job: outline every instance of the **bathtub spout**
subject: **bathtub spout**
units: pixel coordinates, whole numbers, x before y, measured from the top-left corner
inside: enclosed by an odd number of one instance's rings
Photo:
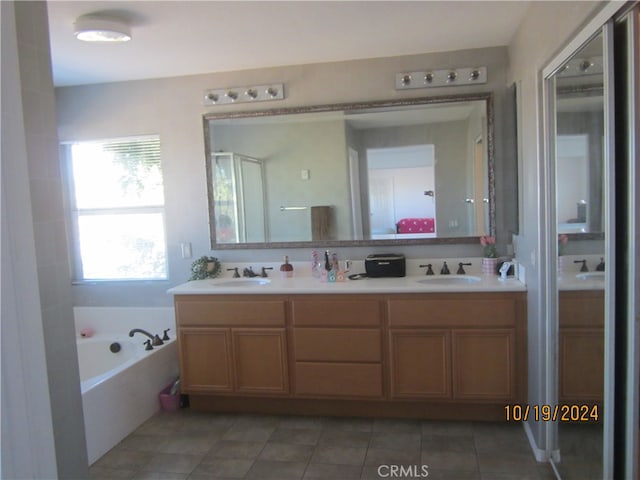
[[[132,329],[129,333],[129,337],[133,337],[135,333],[141,333],[146,336],[150,338],[149,339],[153,340],[154,338],[154,336],[148,332],[142,329],[134,328],[136,329]]]
[[[137,329],[132,329],[129,333],[129,337],[133,337],[135,333],[141,333],[147,336],[150,340],[150,344],[154,346],[159,346],[164,344],[163,340],[158,336],[160,335],[155,335],[155,336],[145,330],[136,328]]]

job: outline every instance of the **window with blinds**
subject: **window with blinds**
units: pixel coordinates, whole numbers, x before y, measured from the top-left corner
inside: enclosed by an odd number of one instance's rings
[[[75,271],[76,280],[158,280],[167,278],[166,244],[164,222],[164,198],[159,136],[150,136],[123,139],[71,143],[66,145],[68,168],[69,200],[74,243]]]

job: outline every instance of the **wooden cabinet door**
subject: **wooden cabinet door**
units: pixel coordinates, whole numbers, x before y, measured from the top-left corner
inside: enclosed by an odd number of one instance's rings
[[[284,328],[267,328],[263,329],[251,328],[233,328],[231,332],[233,344],[234,373],[235,377],[235,391],[239,393],[280,394],[285,394],[289,392],[286,347],[286,334]]]
[[[575,402],[586,402],[590,401],[601,402],[603,398],[604,356],[604,333],[602,329],[595,328],[568,328],[559,330],[559,383],[560,387],[559,396],[560,401],[564,403]]]
[[[451,367],[450,334],[448,330],[390,330],[389,335],[390,385],[392,398],[451,398]]]
[[[516,382],[515,329],[461,329],[452,331],[453,398],[460,400],[503,401],[514,400],[516,395]]]
[[[181,387],[182,392],[187,393],[220,392],[220,391],[229,392],[233,390],[230,357],[230,334],[229,329],[221,328],[196,328],[182,327],[180,331],[180,365]]]

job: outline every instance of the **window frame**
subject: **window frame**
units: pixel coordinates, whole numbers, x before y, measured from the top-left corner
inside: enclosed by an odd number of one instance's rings
[[[62,166],[61,170],[66,214],[68,221],[67,229],[70,258],[70,267],[72,275],[72,284],[143,283],[168,282],[170,278],[166,221],[166,198],[164,194],[165,186],[164,181],[165,177],[163,169],[162,171],[163,205],[151,205],[99,208],[78,208],[76,197],[76,180],[73,174],[72,146],[76,144],[89,143],[109,143],[142,141],[146,139],[154,139],[158,141],[160,150],[160,157],[162,157],[160,134],[148,134],[86,140],[73,140],[60,143]],[[143,214],[145,213],[160,214],[162,225],[165,250],[164,269],[164,276],[156,278],[85,278],[84,274],[81,250],[79,220],[82,214],[96,215]],[[162,161],[159,162],[162,168]]]

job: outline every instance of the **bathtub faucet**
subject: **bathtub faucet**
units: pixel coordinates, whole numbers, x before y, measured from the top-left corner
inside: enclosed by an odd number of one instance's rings
[[[129,337],[133,337],[135,333],[141,333],[149,338],[153,346],[163,345],[164,342],[160,338],[158,335],[153,335],[146,331],[145,330],[136,328],[137,329],[132,329],[129,333]]]

